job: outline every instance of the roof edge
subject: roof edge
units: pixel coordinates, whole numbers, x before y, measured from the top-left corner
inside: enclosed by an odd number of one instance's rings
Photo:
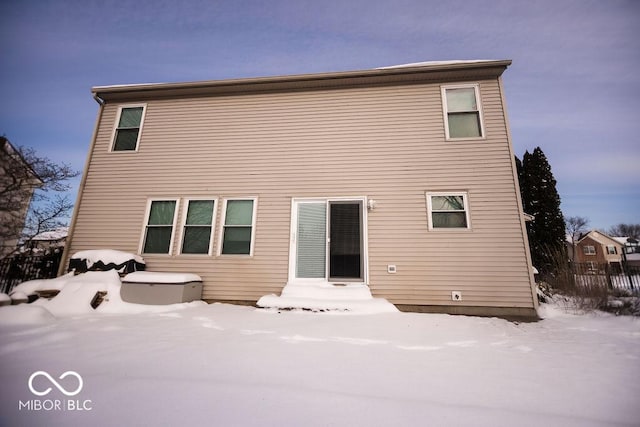
[[[151,83],[118,85],[96,86],[91,89],[92,94],[101,98],[109,98],[111,94],[117,96],[129,93],[146,94],[169,91],[175,93],[192,91],[196,89],[219,89],[233,87],[239,88],[254,86],[274,87],[280,85],[294,84],[301,87],[312,82],[325,82],[363,78],[390,78],[418,74],[468,70],[495,69],[498,76],[511,64],[512,60],[472,60],[468,61],[440,61],[417,63],[362,70],[274,76],[185,82],[167,83]]]

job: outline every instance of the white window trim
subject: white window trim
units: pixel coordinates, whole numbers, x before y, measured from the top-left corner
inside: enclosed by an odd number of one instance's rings
[[[484,124],[482,104],[480,96],[479,83],[474,83],[472,84],[465,84],[447,85],[441,86],[441,95],[442,101],[445,132],[446,140],[460,141],[461,140],[482,140],[486,139],[486,133]],[[479,116],[481,136],[477,137],[472,137],[452,138],[449,131],[448,110],[446,90],[451,89],[463,89],[465,88],[474,88],[476,99],[477,109]]]
[[[125,153],[138,152],[141,137],[143,130],[147,107],[147,103],[139,103],[135,104],[123,104],[118,106],[118,110],[112,132],[111,138],[111,142],[109,148],[109,152],[120,153]],[[115,146],[117,132],[119,123],[123,109],[132,108],[137,108],[142,107],[143,109],[141,117],[137,140],[136,141],[136,146],[135,150],[114,150]]]
[[[586,255],[596,255],[596,249],[594,245],[586,245],[584,246],[583,247],[583,253]],[[590,250],[593,249],[592,251]],[[589,249],[590,248],[592,249]]]
[[[171,256],[173,253],[173,249],[176,231],[178,212],[180,208],[180,198],[170,197],[155,197],[147,200],[147,203],[143,225],[140,240],[138,254],[152,256]],[[170,241],[169,249],[167,253],[147,253],[143,252],[146,239],[146,235],[151,207],[154,201],[175,201],[175,206],[172,224],[172,231]]]
[[[456,232],[472,230],[468,196],[468,192],[464,191],[439,191],[437,192],[426,192],[427,216],[428,226],[428,230],[439,232]],[[463,198],[464,208],[467,227],[433,227],[432,208],[432,200],[430,199],[434,196],[462,196]]]
[[[191,197],[184,199],[181,208],[182,215],[181,222],[178,253],[185,256],[196,256],[200,257],[207,256],[212,256],[214,252],[214,239],[218,205],[218,197]],[[211,233],[208,253],[206,254],[183,253],[184,238],[189,204],[190,201],[202,201],[208,201],[212,200],[214,204],[212,216]]]
[[[230,257],[253,257],[256,231],[256,217],[258,201],[258,197],[252,196],[254,197],[232,197],[224,198],[221,209],[222,209],[220,225],[218,235],[217,256]],[[245,201],[249,200],[253,201],[253,210],[252,214],[250,250],[249,254],[222,254],[224,239],[224,231],[226,227],[226,214],[228,201],[237,201]]]

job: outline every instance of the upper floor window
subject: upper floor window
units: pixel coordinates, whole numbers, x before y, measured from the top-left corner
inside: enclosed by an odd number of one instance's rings
[[[255,215],[256,199],[230,199],[225,201],[224,217],[222,221],[223,225],[221,254],[252,255],[252,246],[255,222]]]
[[[469,217],[469,212],[467,198],[467,193],[427,193],[427,205],[429,220],[429,229],[454,228],[461,228],[466,229],[470,228]]]
[[[142,249],[142,253],[151,254],[170,254],[173,238],[175,225],[177,200],[151,200],[149,204]]]
[[[595,246],[590,245],[586,245],[584,246],[583,247],[583,251],[585,255],[595,255],[596,253],[596,251]]]
[[[112,151],[137,151],[143,123],[145,110],[145,105],[134,105],[132,106],[123,106],[119,108],[117,120],[117,125],[114,133]]]
[[[211,243],[213,235],[212,231],[213,227],[215,202],[214,200],[188,200],[186,203],[186,214],[184,218],[183,232],[181,253],[186,254],[210,254]]]
[[[617,249],[615,245],[608,245],[607,248],[607,254],[609,255],[613,255],[617,254]]]
[[[480,106],[479,88],[477,84],[472,85],[464,85],[446,86],[442,87],[442,94],[444,110],[445,126],[446,139],[473,138],[483,138],[484,132],[482,121],[482,112]]]

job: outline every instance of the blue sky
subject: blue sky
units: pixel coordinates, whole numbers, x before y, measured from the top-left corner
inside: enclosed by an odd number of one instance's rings
[[[90,1],[55,1],[7,0],[0,3],[0,96],[0,134],[5,134],[14,144],[36,148],[41,155],[83,169],[98,108],[90,93],[90,87],[100,85],[207,80],[363,69],[421,61],[461,59],[513,59],[513,65],[503,74],[514,147],[518,157],[540,145],[547,156],[558,184],[564,215],[589,217],[592,227],[605,229],[618,223],[640,223],[640,29],[640,2],[634,0],[442,1],[423,0],[223,1]]]

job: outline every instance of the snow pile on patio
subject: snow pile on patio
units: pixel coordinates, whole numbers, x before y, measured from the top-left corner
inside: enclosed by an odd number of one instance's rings
[[[99,250],[90,250],[80,251],[73,254],[71,258],[84,259],[87,261],[87,267],[89,268],[94,264],[100,261],[106,264],[112,263],[119,264],[126,262],[132,259],[140,263],[144,263],[143,258],[138,255],[121,251],[109,249],[103,249]]]
[[[12,297],[19,295],[32,295],[41,290],[61,290],[58,294],[50,300],[40,298],[32,303],[9,307],[0,307],[0,324],[14,324],[48,322],[54,318],[65,318],[82,315],[101,314],[112,314],[161,312],[174,311],[178,309],[200,305],[207,305],[202,301],[196,301],[189,303],[162,305],[150,305],[129,303],[123,301],[120,294],[121,282],[119,275],[115,270],[88,272],[76,275],[70,274],[53,279],[24,282],[16,287],[12,293]],[[98,292],[105,293],[103,302],[94,309],[91,304]],[[156,279],[163,280],[162,273],[155,273]],[[49,315],[43,314],[42,310],[46,311]],[[3,310],[10,307],[12,310]]]
[[[342,311],[360,314],[369,314],[391,312],[398,312],[397,308],[385,299],[373,297],[368,286],[363,284],[334,285],[330,284],[287,284],[283,289],[280,297],[274,294],[263,296],[257,303],[258,307],[274,309],[298,309],[314,311]]]
[[[144,269],[145,263],[144,259],[138,255],[113,249],[101,249],[99,250],[88,250],[76,252],[71,256],[70,263],[70,268],[80,272],[93,269],[91,268],[102,270],[114,269],[120,272],[130,272],[139,269]]]
[[[65,286],[69,279],[74,278],[74,273],[68,273],[68,274],[52,279],[37,279],[24,282],[14,287],[10,293],[13,296],[17,294],[34,295],[39,291],[48,290],[61,290]]]

